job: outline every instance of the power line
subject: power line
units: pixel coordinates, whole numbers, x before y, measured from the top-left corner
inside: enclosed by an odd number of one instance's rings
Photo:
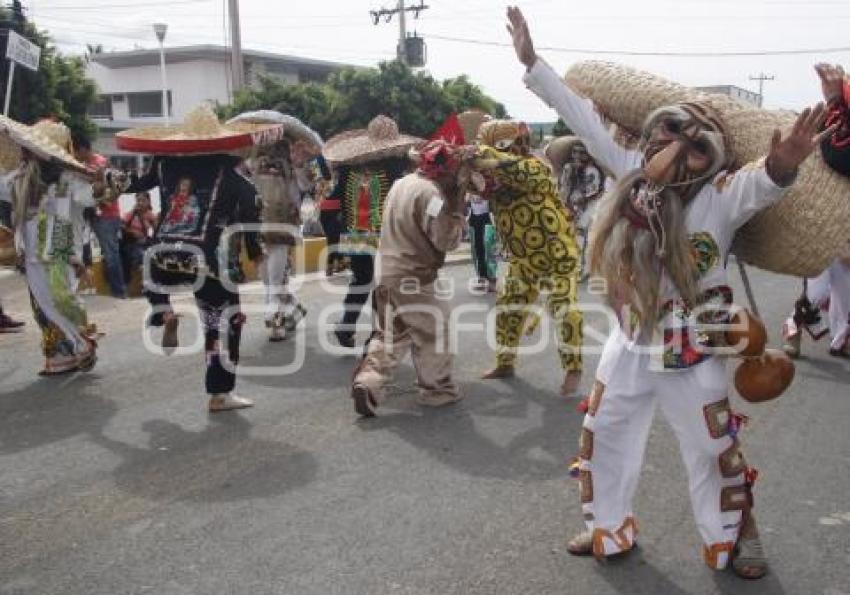
[[[101,10],[105,8],[129,8],[152,7],[182,5],[192,4],[207,3],[211,0],[173,0],[166,2],[141,2],[133,3],[111,4],[84,5],[70,6],[50,6],[38,7],[39,9],[52,11],[59,10],[82,11],[88,11]]]
[[[658,57],[732,57],[765,56],[820,54],[850,52],[850,47],[817,48],[805,49],[781,50],[745,51],[677,52],[643,51],[629,50],[607,50],[583,48],[570,48],[551,46],[537,46],[541,50],[554,52],[608,55]],[[495,47],[513,47],[511,43],[463,38],[430,34],[428,38],[452,42]]]

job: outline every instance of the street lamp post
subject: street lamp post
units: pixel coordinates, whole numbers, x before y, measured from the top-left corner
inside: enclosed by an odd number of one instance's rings
[[[154,23],[153,28],[159,42],[161,75],[162,83],[162,112],[164,116],[166,124],[170,124],[170,118],[168,106],[168,97],[164,45],[164,40],[167,30],[167,24],[163,23]]]

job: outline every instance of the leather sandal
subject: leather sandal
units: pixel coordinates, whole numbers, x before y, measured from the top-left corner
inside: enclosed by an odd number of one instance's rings
[[[735,574],[741,578],[753,580],[762,578],[768,573],[768,564],[760,538],[756,536],[755,538],[740,539],[733,552],[732,564],[732,568]]]
[[[768,564],[754,519],[751,515],[745,522],[741,530],[739,537],[732,554],[731,566],[734,573],[741,578],[752,580],[759,579],[765,576],[768,571]]]

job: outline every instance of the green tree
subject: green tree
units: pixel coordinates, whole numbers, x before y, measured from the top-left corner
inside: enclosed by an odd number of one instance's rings
[[[429,136],[442,124],[451,112],[475,108],[482,109],[498,117],[505,117],[505,107],[488,96],[464,76],[439,82],[426,72],[413,70],[398,62],[384,62],[374,69],[361,69],[347,68],[331,75],[326,83],[309,83],[288,85],[272,77],[261,78],[258,88],[242,90],[231,105],[218,107],[222,117],[229,117],[241,112],[256,109],[272,109],[297,116],[326,138],[345,130],[366,127],[371,119],[380,114],[393,117],[403,132],[420,136]]]
[[[331,128],[338,101],[333,90],[326,85],[317,83],[308,83],[293,85],[288,85],[273,77],[262,76],[256,89],[246,88],[237,93],[232,104],[228,106],[219,106],[220,115],[226,119],[242,112],[263,109],[271,109],[296,116],[323,135]]]
[[[558,137],[568,135],[572,135],[572,131],[570,129],[560,117],[552,128],[552,136],[557,138]]]
[[[454,111],[459,113],[471,109],[479,109],[496,118],[507,118],[507,112],[503,104],[496,101],[484,93],[480,87],[470,82],[466,74],[455,78],[446,80],[442,84],[443,90]]]
[[[398,61],[381,63],[377,69],[347,69],[331,76],[328,83],[340,100],[330,135],[351,128],[365,127],[371,119],[380,114],[394,118],[403,132],[419,136],[428,136],[445,120],[452,108],[439,83],[425,72],[415,72]]]
[[[81,57],[63,57],[50,42],[47,33],[38,30],[36,26],[7,9],[0,9],[0,29],[12,29],[41,47],[41,57],[38,71],[34,72],[22,67],[16,67],[9,116],[24,123],[31,124],[43,117],[54,117],[67,124],[73,133],[93,138],[97,131],[96,125],[87,117],[87,112],[96,99],[97,92],[95,83],[85,75],[85,60]],[[7,80],[9,67],[8,60],[3,60],[3,82]],[[6,39],[0,45],[5,56]]]

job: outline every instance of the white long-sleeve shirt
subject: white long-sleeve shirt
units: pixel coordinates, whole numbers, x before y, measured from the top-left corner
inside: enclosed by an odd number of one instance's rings
[[[687,204],[685,212],[687,231],[698,258],[697,263],[700,274],[700,288],[705,291],[727,285],[726,263],[736,231],[758,212],[780,200],[786,191],[769,178],[762,158],[733,173],[720,172]],[[525,85],[557,112],[571,130],[582,139],[590,154],[618,178],[642,166],[642,153],[618,144],[613,126],[601,117],[590,100],[575,93],[545,61],[539,59],[524,76]],[[662,281],[662,303],[680,299],[678,292],[666,274]],[[678,326],[683,322],[664,319],[664,329]]]
[[[686,220],[688,232],[693,236],[710,237],[716,246],[716,255],[701,272],[701,287],[708,288],[726,283],[725,264],[736,231],[758,212],[781,199],[786,189],[779,186],[767,175],[763,158],[733,173],[719,172],[686,206]],[[547,63],[539,59],[523,78],[529,88],[555,110],[565,122],[584,142],[590,154],[619,178],[642,166],[642,153],[622,146],[616,140],[610,125],[603,120],[590,101],[572,91]]]

